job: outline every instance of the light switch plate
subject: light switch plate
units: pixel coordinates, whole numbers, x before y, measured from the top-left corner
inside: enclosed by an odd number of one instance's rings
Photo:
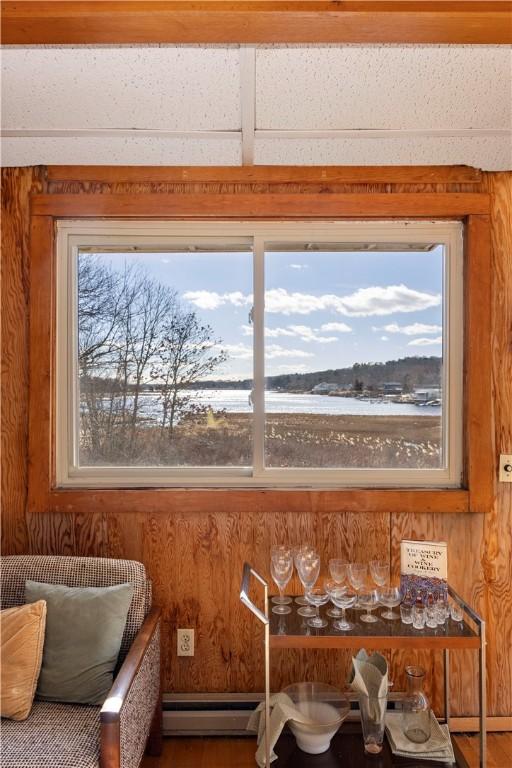
[[[499,471],[499,482],[512,482],[512,455],[500,454]]]
[[[194,656],[194,629],[186,629],[182,628],[177,630],[177,656]]]

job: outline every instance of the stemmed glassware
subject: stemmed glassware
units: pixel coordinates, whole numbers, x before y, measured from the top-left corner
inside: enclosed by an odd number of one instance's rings
[[[299,545],[292,548],[292,553],[294,561],[295,567],[298,574],[298,559],[299,555],[306,552],[310,552],[314,553],[315,551],[314,546],[307,544],[302,544],[304,545]],[[295,603],[302,606],[309,606],[308,602],[304,596],[300,596],[295,598]]]
[[[370,561],[370,572],[373,579],[376,584],[380,587],[384,587],[387,583],[389,579],[390,571],[390,567],[388,562],[384,560],[379,560],[378,559]]]
[[[292,563],[290,575],[290,578],[293,572],[293,562],[291,549],[284,545],[276,545],[271,547],[271,566],[275,558],[279,560],[283,559],[287,560],[291,559]],[[280,605],[289,605],[292,601],[292,597],[283,596],[280,588],[280,595],[272,597],[272,603]],[[278,581],[276,579],[272,570],[272,577],[278,586],[279,589]],[[283,591],[290,579],[289,578],[288,578],[284,584]]]
[[[359,606],[366,609],[366,613],[360,616],[361,620],[367,623],[373,623],[378,621],[378,618],[372,614],[372,610],[377,606],[379,599],[376,588],[367,592],[359,594],[358,599]]]
[[[329,600],[329,595],[325,588],[318,587],[310,589],[306,594],[306,597],[309,603],[313,606],[315,606],[315,616],[309,619],[307,623],[311,627],[318,629],[326,627],[328,623],[325,619],[321,618],[319,612],[319,606],[326,604]]]
[[[293,560],[290,552],[287,553],[273,554],[271,560],[271,571],[272,577],[278,587],[280,595],[281,601],[273,606],[272,612],[280,615],[291,613],[291,608],[287,604],[283,602],[283,592],[291,577],[293,568]],[[285,601],[291,602],[290,598],[284,598]]]
[[[360,562],[356,562],[348,564],[348,577],[351,585],[358,595],[366,580],[368,569],[368,565]],[[356,600],[356,608],[358,605],[358,600]]]
[[[313,617],[316,613],[315,609],[310,605],[307,598],[308,592],[312,589],[318,578],[320,570],[320,556],[313,551],[309,550],[297,554],[296,565],[299,577],[304,589],[307,606],[302,607],[297,611],[300,616]]]
[[[348,563],[341,559],[335,558],[329,560],[329,570],[332,582],[328,582],[340,587],[347,578]],[[327,611],[327,615],[332,618],[340,618],[342,614],[341,610],[337,608],[332,608]]]
[[[392,620],[400,618],[400,615],[392,610],[391,609],[399,605],[402,601],[402,595],[399,587],[384,587],[378,591],[379,599],[380,603],[388,608],[389,610],[383,612],[381,616],[386,619]]]
[[[335,606],[341,609],[342,616],[340,620],[333,622],[333,628],[342,631],[348,631],[354,628],[353,624],[347,621],[345,613],[347,608],[351,608],[355,605],[357,598],[357,594],[353,591],[349,590],[345,587],[338,587],[330,590],[330,598]]]

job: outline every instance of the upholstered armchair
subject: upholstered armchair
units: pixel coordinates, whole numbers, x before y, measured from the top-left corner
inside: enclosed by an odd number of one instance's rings
[[[110,768],[138,768],[146,748],[150,754],[159,754],[161,742],[160,631],[160,611],[151,607],[151,584],[141,562],[100,558],[43,556],[8,556],[1,560],[1,609],[24,604],[25,580],[30,580],[76,587],[103,587],[129,582],[134,586],[134,591],[127,619],[113,685],[102,707],[53,703],[35,700],[28,719],[21,722],[2,720],[2,768]]]

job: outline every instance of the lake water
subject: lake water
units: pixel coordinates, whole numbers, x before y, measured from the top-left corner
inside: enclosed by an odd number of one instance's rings
[[[413,404],[399,403],[377,400],[373,401],[360,399],[310,394],[295,394],[267,391],[265,397],[265,404],[267,413],[303,413],[333,415],[362,415],[419,416],[424,415],[437,416],[441,414],[441,406],[419,407]],[[228,412],[245,413],[252,413],[252,406],[249,401],[250,392],[247,390],[214,389],[210,390],[190,390],[194,404],[210,406],[214,411],[223,409]],[[143,395],[144,409],[147,415],[156,415],[159,410],[158,394]]]

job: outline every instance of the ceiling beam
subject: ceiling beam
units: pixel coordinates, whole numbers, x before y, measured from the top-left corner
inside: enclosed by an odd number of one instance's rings
[[[425,184],[448,183],[481,184],[482,171],[468,166],[271,166],[266,165],[237,167],[225,166],[87,166],[71,165],[51,166],[47,167],[47,181],[95,181],[111,183],[123,182],[144,183],[152,182],[185,183],[261,183],[265,184],[304,183],[337,184],[370,183]]]
[[[214,0],[210,2],[185,0],[138,0],[96,1],[62,0],[55,2],[24,0],[4,0],[1,9],[2,44],[90,44],[199,43],[208,44],[319,43],[512,44],[512,2],[508,0],[344,0],[340,3],[318,0]]]

